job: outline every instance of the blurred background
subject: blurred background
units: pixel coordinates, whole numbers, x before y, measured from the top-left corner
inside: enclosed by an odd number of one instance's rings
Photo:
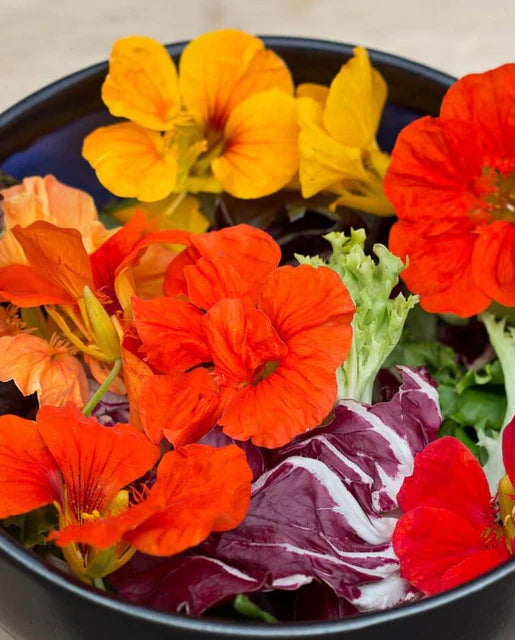
[[[204,31],[228,27],[238,28],[257,34],[296,35],[331,39],[376,48],[421,62],[457,76],[484,70],[515,59],[515,1],[507,0],[345,0],[146,0],[0,0],[0,51],[1,69],[0,112],[35,90],[67,74],[107,58],[113,41],[122,36],[138,34],[151,36],[164,43],[191,38]]]

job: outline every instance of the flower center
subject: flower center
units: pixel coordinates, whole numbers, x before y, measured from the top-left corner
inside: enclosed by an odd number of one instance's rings
[[[481,177],[476,184],[477,190],[486,206],[484,210],[488,215],[490,221],[500,220],[515,223],[515,170],[507,171],[496,169],[485,168]]]

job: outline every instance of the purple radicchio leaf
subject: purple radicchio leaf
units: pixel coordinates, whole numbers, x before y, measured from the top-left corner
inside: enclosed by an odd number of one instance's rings
[[[418,596],[400,576],[398,562],[390,542],[395,524],[396,495],[405,477],[411,475],[415,455],[436,437],[441,418],[435,385],[424,371],[400,367],[402,383],[392,400],[371,406],[345,400],[336,406],[332,423],[314,430],[274,452],[274,465],[254,481],[248,514],[240,526],[232,531],[213,535],[203,544],[186,554],[166,560],[157,568],[132,576],[115,575],[113,581],[122,596],[132,601],[197,615],[241,592],[284,590],[292,591],[320,583],[330,588],[337,599],[328,606],[326,596],[318,611],[331,610],[333,615],[346,609],[338,599],[347,601],[347,611],[385,609]]]
[[[117,423],[126,423],[130,422],[129,417],[129,404],[127,396],[117,394],[107,391],[102,398],[93,411],[92,414],[100,423],[106,426],[113,426]],[[93,380],[89,379],[89,387],[90,397],[97,391],[100,385]]]

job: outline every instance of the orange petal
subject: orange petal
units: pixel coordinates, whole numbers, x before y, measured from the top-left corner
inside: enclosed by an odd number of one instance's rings
[[[73,302],[73,297],[61,286],[47,279],[30,266],[26,265],[11,265],[0,269],[0,300],[10,302],[20,307],[27,308],[48,304],[68,304]]]
[[[23,248],[30,265],[46,279],[67,292],[75,299],[82,298],[85,285],[93,289],[93,280],[89,258],[85,250],[79,230],[60,228],[43,221],[38,221],[23,229],[18,226],[13,229],[16,238]]]
[[[139,411],[140,396],[143,383],[146,378],[152,376],[153,373],[149,366],[146,364],[126,347],[122,346],[121,351],[123,366],[123,375],[129,401],[130,417],[130,422],[138,428],[142,427],[141,419]]]
[[[198,441],[215,425],[219,412],[218,388],[212,375],[205,368],[198,368],[187,373],[174,376],[152,376],[145,381],[142,387],[139,406],[141,419],[146,433],[154,442],[159,443],[164,436],[175,446]]]
[[[271,194],[288,184],[298,169],[298,128],[295,98],[277,89],[271,89],[251,96],[237,105],[231,112],[224,131],[225,145],[222,154],[211,163],[213,173],[227,192],[239,198],[257,198]]]
[[[148,499],[117,517],[90,522],[81,527],[71,527],[60,532],[57,542],[62,546],[74,542],[82,542],[98,548],[107,548],[121,538],[144,553],[159,556],[173,555],[200,543],[212,532],[226,531],[237,526],[245,516],[249,505],[251,474],[244,452],[234,445],[218,448],[196,444],[186,446],[166,454],[159,465],[157,481],[151,491]]]
[[[362,47],[355,47],[354,52],[354,57],[344,64],[339,72],[332,81],[324,110],[323,121],[328,132],[337,140],[345,145],[365,149],[375,145],[375,138],[387,94],[387,88],[386,83],[380,73],[371,66],[367,51]]]
[[[55,461],[43,441],[34,422],[10,415],[0,416],[0,492],[1,496],[0,505],[0,519],[30,511],[60,499],[62,490],[58,468]]]
[[[270,319],[275,329],[288,348],[288,352],[271,374],[255,384],[245,387],[228,399],[219,423],[227,435],[240,440],[251,439],[254,444],[270,448],[282,446],[298,435],[320,424],[332,409],[336,396],[336,369],[345,359],[351,346],[352,332],[350,325],[355,308],[346,289],[338,275],[328,267],[315,268],[302,264],[299,268],[281,267],[270,275],[260,296],[259,307]]]
[[[287,349],[272,326],[268,317],[261,312],[246,306],[242,300],[236,299],[222,299],[209,310],[202,320],[217,375],[223,385],[236,385],[242,383],[252,383],[258,370],[268,362],[278,361],[286,355]]]
[[[122,123],[104,127],[100,127],[84,138],[83,155],[94,169],[100,182],[115,195],[122,197],[135,197],[143,201],[156,201],[167,197],[172,191],[176,182],[178,166],[175,149],[169,145],[168,139],[160,134],[131,123]]]
[[[205,340],[201,323],[202,312],[191,304],[183,300],[162,297],[149,300],[133,299],[134,324],[143,344],[142,349],[145,353],[149,363],[163,373],[172,374],[186,371],[194,366],[211,361],[210,355]]]
[[[81,522],[83,513],[91,514],[95,510],[104,511],[120,490],[149,470],[158,459],[159,449],[149,441],[147,437],[132,425],[118,424],[113,427],[105,427],[94,418],[85,418],[73,403],[61,408],[44,407],[39,410],[36,420],[40,434],[60,469],[66,488],[66,498],[72,521]]]
[[[332,410],[336,397],[337,389],[335,367],[329,360],[318,357],[315,344],[312,349],[306,348],[303,353],[290,352],[280,363],[277,369],[263,380],[254,385],[249,385],[229,396],[225,405],[222,416],[218,421],[226,434],[237,440],[250,440],[257,446],[268,448],[277,448],[283,446],[299,435],[319,425]]]
[[[259,298],[259,307],[269,318],[280,336],[289,346],[294,338],[315,335],[323,341],[314,348],[335,361],[335,368],[341,364],[347,355],[352,335],[350,327],[355,308],[347,289],[336,272],[326,267],[315,268],[308,265],[301,265],[297,267],[285,266],[275,270],[268,278]]]
[[[224,298],[241,298],[251,301],[248,285],[241,276],[235,266],[222,260],[213,262],[205,258],[200,258],[195,264],[184,267],[184,273],[186,280],[188,298],[193,304],[202,309],[208,309]]]
[[[216,130],[222,130],[232,111],[249,96],[271,88],[277,88],[291,96],[293,92],[293,83],[289,72],[284,62],[273,51],[265,50],[262,40],[241,31],[227,29],[207,33],[195,39],[186,46],[180,59],[180,86],[186,107],[200,125]]]
[[[421,295],[420,305],[427,311],[435,313],[452,313],[461,317],[470,317],[486,309],[492,301],[477,284],[472,272],[472,258],[477,236],[470,224],[450,221],[446,222],[434,221],[419,224],[403,220],[397,222],[391,229],[389,243],[390,250],[402,259],[410,258],[408,266],[402,273],[402,277],[412,292]]]
[[[102,98],[112,115],[129,119],[144,127],[158,131],[173,129],[175,119],[180,109],[180,98],[176,67],[165,48],[152,38],[140,36],[131,36],[115,41],[109,61],[109,72],[102,87]]]
[[[482,226],[479,230],[479,236],[475,244],[472,256],[472,268],[474,279],[481,290],[488,296],[505,307],[515,307],[515,224],[507,221],[496,221],[486,226]]]
[[[23,333],[13,336],[5,336],[0,339],[0,350],[2,354],[0,361],[0,381],[12,380],[24,395],[37,394],[40,405],[62,406],[71,401],[82,409],[88,398],[89,394],[87,378],[83,366],[69,351],[67,347],[47,341],[31,334]]]
[[[0,266],[12,264],[26,264],[26,259],[23,251],[10,230],[17,225],[25,227],[38,220],[44,220],[60,227],[74,228],[81,232],[84,245],[88,252],[93,251],[97,243],[107,232],[99,220],[93,199],[85,192],[68,186],[60,182],[52,175],[25,178],[21,184],[1,191],[6,233],[0,241]]]
[[[209,233],[191,236],[191,247],[179,255],[170,265],[167,271],[164,288],[167,296],[188,295],[185,273],[191,264],[195,264],[202,257],[214,262],[229,264],[237,270],[243,282],[247,284],[249,293],[253,299],[257,299],[257,295],[267,277],[278,265],[281,257],[280,247],[270,235],[263,231],[247,225],[238,225]],[[233,287],[233,292],[240,290]],[[222,288],[220,292],[226,290]]]
[[[90,257],[91,265],[95,287],[100,290],[105,289],[110,292],[114,290],[114,285],[117,269],[127,256],[134,248],[137,243],[144,235],[146,227],[146,220],[144,216],[141,212],[137,212],[132,219],[106,240]]]

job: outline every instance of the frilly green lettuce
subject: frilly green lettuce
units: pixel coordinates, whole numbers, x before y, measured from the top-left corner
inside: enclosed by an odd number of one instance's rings
[[[337,371],[338,387],[338,400],[353,399],[359,402],[371,403],[374,381],[383,364],[400,339],[408,312],[418,303],[418,296],[411,295],[406,298],[401,292],[394,298],[390,298],[392,290],[398,282],[400,273],[404,268],[404,263],[383,245],[377,243],[373,248],[377,261],[364,253],[364,246],[366,235],[363,229],[351,230],[350,237],[341,232],[334,232],[324,236],[332,246],[332,254],[327,263],[320,256],[309,257],[297,255],[297,260],[302,264],[309,264],[315,267],[328,266],[339,274],[347,288],[356,307],[356,311],[352,322],[353,338],[351,350],[345,362]]]
[[[490,341],[499,359],[503,371],[507,401],[507,407],[503,423],[505,427],[511,420],[515,414],[515,327],[508,325],[508,318],[497,319],[493,313],[483,312],[479,317],[486,327]],[[497,490],[497,485],[505,473],[502,457],[502,432],[491,432],[481,429],[478,434],[479,444],[485,448],[488,454],[488,461],[484,466],[484,470],[489,482],[490,488],[494,494]]]

